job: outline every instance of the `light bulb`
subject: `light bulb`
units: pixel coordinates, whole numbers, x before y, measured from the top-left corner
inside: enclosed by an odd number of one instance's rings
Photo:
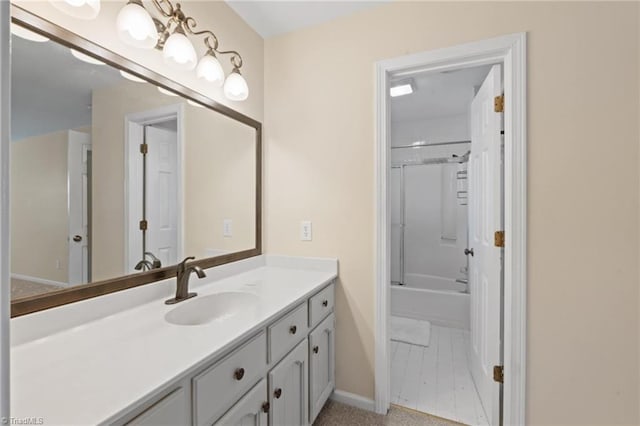
[[[24,39],[35,42],[44,42],[49,41],[49,39],[28,29],[13,23],[11,23],[10,28],[12,34]]]
[[[118,35],[123,42],[134,47],[150,49],[155,47],[158,40],[158,35],[156,27],[151,17],[142,4],[135,0],[130,0],[120,11],[117,17],[116,24]]]
[[[100,11],[100,0],[50,0],[53,6],[59,10],[75,18],[91,20],[97,17]]]
[[[140,83],[144,83],[147,81],[134,75],[129,73],[122,70],[120,70],[120,72],[121,76],[131,81]]]
[[[212,54],[208,53],[201,58],[197,66],[196,71],[197,77],[205,80],[219,87],[223,85],[225,77],[223,68],[217,58]]]
[[[192,70],[196,67],[197,59],[197,55],[193,45],[191,42],[181,31],[177,30],[166,41],[163,48],[163,55],[165,63],[172,66],[177,69],[186,70]]]
[[[247,99],[249,93],[249,89],[246,81],[239,72],[236,67],[232,72],[227,78],[224,84],[224,92],[226,97],[231,100],[238,101],[242,101]]]
[[[71,52],[73,56],[82,61],[90,64],[97,65],[105,65],[105,63],[93,57],[80,52],[73,49],[70,49]]]

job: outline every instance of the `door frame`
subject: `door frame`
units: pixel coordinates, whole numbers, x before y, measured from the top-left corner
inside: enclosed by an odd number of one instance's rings
[[[177,155],[177,180],[176,184],[177,192],[177,259],[183,258],[184,249],[184,169],[183,165],[185,132],[184,119],[184,104],[174,104],[145,111],[127,114],[124,119],[125,138],[124,151],[125,174],[124,185],[124,214],[125,218],[124,235],[124,257],[125,273],[132,273],[133,268],[139,259],[134,261],[131,257],[131,248],[136,242],[141,240],[138,224],[141,213],[140,209],[131,207],[139,200],[142,195],[140,191],[132,191],[130,185],[134,180],[138,182],[142,172],[140,163],[131,159],[138,158],[140,153],[139,148],[140,141],[139,130],[142,126],[165,121],[175,118],[177,122],[177,145],[176,149]]]
[[[375,412],[383,414],[388,411],[390,404],[390,338],[389,334],[390,304],[390,213],[388,203],[390,144],[389,82],[391,77],[409,76],[418,72],[436,72],[489,64],[502,64],[505,100],[504,109],[504,229],[505,233],[504,264],[503,360],[504,375],[502,415],[503,424],[525,424],[526,334],[526,276],[527,214],[526,75],[526,33],[517,33],[494,38],[380,61],[375,64],[375,114],[376,120],[375,139],[374,262],[375,292]]]
[[[72,176],[72,167],[76,173],[79,166],[75,162],[77,152],[75,152],[76,146],[72,146],[78,142],[73,136],[79,134],[88,135],[90,149],[86,150],[90,152],[92,148],[92,142],[91,135],[86,133],[75,130],[68,130],[67,135],[67,186],[68,196],[67,200],[68,220],[68,238],[69,242],[67,263],[68,263],[66,287],[85,283],[84,277],[78,282],[72,282],[72,270],[78,265],[72,265],[79,260],[72,255],[73,243],[70,236],[74,233],[71,226],[73,221],[71,195],[74,189],[80,189],[82,192],[82,186],[78,187],[78,182],[73,182],[76,175]],[[91,271],[91,231],[90,226],[88,226],[86,238],[88,248],[87,265],[83,265],[87,270],[88,280],[85,282],[91,282],[90,269]],[[82,197],[83,204],[88,203],[82,207],[87,209],[88,217],[88,221],[91,222],[91,208],[88,198]],[[88,182],[87,195],[90,196],[91,188],[91,182]],[[80,256],[80,263],[82,263],[82,256]],[[82,154],[84,157],[84,148]],[[91,172],[87,170],[88,175]],[[85,143],[80,142],[83,146]]]

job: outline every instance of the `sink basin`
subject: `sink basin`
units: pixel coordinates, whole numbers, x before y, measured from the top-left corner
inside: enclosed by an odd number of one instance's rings
[[[209,323],[215,320],[221,320],[229,318],[241,312],[256,306],[260,298],[252,293],[234,292],[223,292],[205,296],[199,296],[190,300],[168,312],[165,316],[165,320],[171,324],[180,325],[201,325]]]

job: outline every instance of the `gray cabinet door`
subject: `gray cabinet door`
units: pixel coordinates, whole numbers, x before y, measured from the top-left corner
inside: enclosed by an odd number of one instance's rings
[[[309,421],[312,423],[335,388],[334,343],[334,333],[335,325],[334,314],[331,314],[316,327],[309,336],[309,376],[310,384],[309,388],[310,410],[310,416]]]
[[[256,385],[221,418],[214,424],[217,426],[267,426],[268,422],[268,416],[269,406],[267,400],[267,383],[264,378]]]
[[[296,426],[308,424],[308,340],[304,339],[281,361],[269,372],[269,387],[270,409],[269,426]]]

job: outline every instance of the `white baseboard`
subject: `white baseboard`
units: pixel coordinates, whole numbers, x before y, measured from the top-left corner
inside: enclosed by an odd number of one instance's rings
[[[21,280],[34,282],[36,283],[50,285],[60,287],[70,287],[71,285],[67,283],[50,280],[42,278],[29,276],[25,275],[12,273],[11,278],[19,279]]]
[[[332,400],[348,405],[368,411],[375,412],[375,404],[374,400],[370,399],[348,392],[335,389],[331,397]]]

